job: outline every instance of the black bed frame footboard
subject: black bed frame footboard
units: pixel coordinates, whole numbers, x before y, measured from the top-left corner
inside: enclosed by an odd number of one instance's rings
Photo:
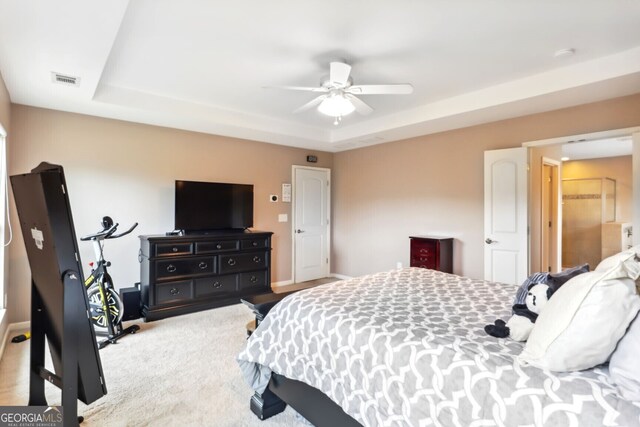
[[[257,393],[251,398],[250,406],[252,411],[261,419],[266,419],[283,411],[288,404],[316,427],[333,427],[337,426],[344,427],[362,427],[359,423],[344,412],[340,406],[319,390],[302,382],[290,379],[274,373],[265,392],[261,395]]]

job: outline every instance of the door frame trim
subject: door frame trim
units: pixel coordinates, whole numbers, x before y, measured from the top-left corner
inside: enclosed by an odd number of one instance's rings
[[[329,277],[331,270],[331,228],[332,224],[331,211],[331,190],[332,186],[331,177],[331,168],[315,167],[299,165],[292,165],[292,172],[291,176],[292,186],[291,209],[291,225],[290,229],[291,233],[291,246],[292,250],[291,257],[291,273],[292,283],[296,283],[296,245],[295,241],[296,191],[295,185],[296,179],[296,171],[303,169],[308,170],[323,171],[326,173],[327,181],[327,208],[326,241],[327,255],[328,261],[326,265],[325,277]]]
[[[555,262],[559,271],[562,271],[562,183],[562,162],[543,156],[541,160],[541,167],[543,170],[545,165],[557,168],[557,182],[555,183],[556,191],[556,207],[555,211],[556,233],[555,239],[556,243],[556,258]],[[541,235],[545,225],[541,223],[540,227]],[[542,261],[542,243],[540,246],[540,258]],[[541,173],[541,178],[543,177],[544,173]],[[540,242],[542,242],[542,235],[540,238]],[[542,199],[542,190],[540,193]],[[541,209],[543,204],[541,200]],[[542,222],[542,214],[541,216],[541,220]]]

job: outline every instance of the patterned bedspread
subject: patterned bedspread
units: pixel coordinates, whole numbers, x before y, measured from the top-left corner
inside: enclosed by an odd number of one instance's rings
[[[579,372],[562,374],[519,365],[516,360],[524,344],[507,339],[497,339],[485,334],[483,327],[497,318],[508,319],[516,287],[466,278],[425,269],[410,268],[370,275],[313,288],[290,295],[275,307],[250,338],[238,358],[245,377],[256,390],[263,391],[272,371],[306,383],[322,391],[364,426],[640,426],[640,403],[632,403],[621,398],[610,381],[606,367]]]

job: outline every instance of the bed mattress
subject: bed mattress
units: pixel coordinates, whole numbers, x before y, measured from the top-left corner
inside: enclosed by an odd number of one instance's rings
[[[523,347],[523,343],[487,336],[482,327],[498,318],[508,319],[517,286],[477,280],[420,268],[409,268],[370,275],[321,286],[290,295],[274,308],[251,336],[238,358],[244,376],[254,389],[261,392],[266,388],[271,372],[304,382],[320,390],[340,406],[346,413],[365,426],[640,426],[640,404],[623,399],[612,384],[606,367],[571,373],[557,373],[519,365],[516,359]]]

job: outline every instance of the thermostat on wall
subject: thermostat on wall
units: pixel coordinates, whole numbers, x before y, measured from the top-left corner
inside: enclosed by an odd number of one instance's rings
[[[290,183],[283,183],[282,186],[282,201],[285,202],[291,202],[291,194],[292,188]]]

